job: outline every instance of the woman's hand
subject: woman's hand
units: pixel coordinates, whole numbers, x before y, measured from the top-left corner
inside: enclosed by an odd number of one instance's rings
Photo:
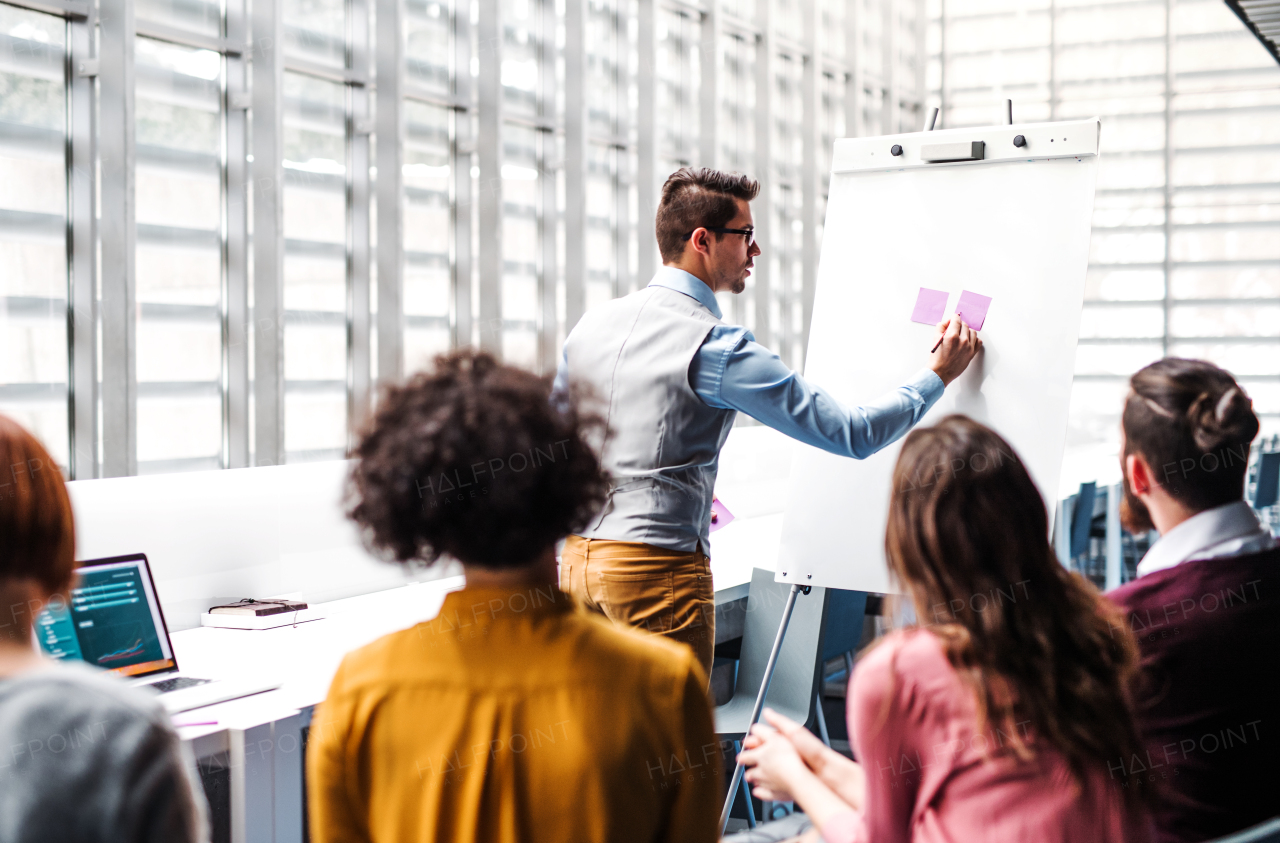
[[[814,777],[791,741],[777,730],[762,724],[756,724],[744,740],[744,751],[739,754],[738,761],[747,769],[745,777],[754,795],[763,800],[784,801],[794,801],[793,795],[805,779]]]
[[[808,766],[816,772],[828,761],[827,754],[839,755],[828,747],[815,735],[802,725],[766,707],[762,712],[764,721],[790,740]]]
[[[834,817],[852,810],[858,811],[859,807],[846,800],[837,789],[816,774],[805,761],[793,740],[777,728],[788,729],[803,744],[805,740],[793,727],[802,729],[799,725],[766,709],[767,724],[758,722],[744,739],[745,750],[737,758],[748,770],[745,775],[754,795],[763,800],[794,801],[810,818],[816,828],[821,829]],[[830,753],[856,769],[858,778],[856,789],[861,803],[862,783],[860,766],[834,753]]]
[[[766,707],[763,712],[763,719],[792,743],[808,768],[825,784],[856,810],[860,810],[865,801],[865,775],[861,765],[830,749],[816,736],[802,725]],[[748,736],[743,746],[749,746],[754,736]]]

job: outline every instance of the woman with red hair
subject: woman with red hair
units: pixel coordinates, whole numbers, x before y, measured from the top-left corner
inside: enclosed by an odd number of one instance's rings
[[[32,626],[44,605],[65,600],[74,580],[75,531],[71,505],[60,469],[38,441],[13,420],[0,414],[0,747],[0,843],[184,843],[208,839],[202,793],[191,762],[161,705],[145,693],[83,663],[53,662],[37,652]]]

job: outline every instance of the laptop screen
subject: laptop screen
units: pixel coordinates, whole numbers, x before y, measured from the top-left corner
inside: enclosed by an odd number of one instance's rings
[[[36,619],[36,637],[42,650],[55,659],[79,659],[123,676],[137,676],[172,670],[177,667],[145,554],[80,562],[75,586],[71,589],[70,606],[55,600]]]

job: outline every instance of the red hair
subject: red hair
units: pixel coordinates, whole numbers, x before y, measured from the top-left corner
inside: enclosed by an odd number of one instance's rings
[[[0,581],[34,580],[49,594],[64,592],[70,587],[74,576],[75,528],[70,501],[59,466],[35,437],[9,417],[0,414]]]

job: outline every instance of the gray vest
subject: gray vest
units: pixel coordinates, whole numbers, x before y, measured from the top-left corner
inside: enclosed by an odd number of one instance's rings
[[[584,537],[646,543],[678,551],[709,550],[710,511],[720,451],[733,424],[737,411],[711,408],[689,387],[689,363],[719,319],[691,296],[660,286],[651,286],[594,308],[583,316],[564,343],[569,382],[590,386],[609,425],[601,450],[604,465],[614,479],[610,497],[601,514],[580,534]]]

